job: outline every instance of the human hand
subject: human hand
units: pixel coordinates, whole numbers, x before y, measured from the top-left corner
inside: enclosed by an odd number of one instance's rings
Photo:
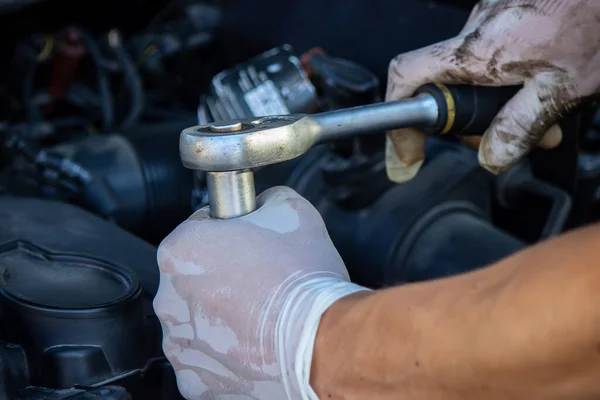
[[[330,239],[319,213],[293,190],[279,187],[268,190],[257,198],[258,209],[250,214],[233,220],[215,220],[210,218],[207,209],[200,210],[183,223],[162,242],[158,250],[158,261],[161,275],[159,289],[154,302],[154,308],[163,328],[163,348],[176,373],[179,390],[186,399],[209,399],[232,396],[238,399],[317,399],[309,384],[313,346],[321,314],[335,301],[349,294],[366,289],[350,283],[346,268]]]
[[[479,163],[495,174],[509,169],[535,146],[550,148],[561,142],[562,134],[556,124],[557,120],[586,99],[600,91],[600,72],[596,69],[600,59],[600,2],[585,0],[483,0],[477,4],[461,33],[454,38],[419,50],[397,56],[390,64],[386,100],[395,100],[411,96],[417,88],[427,83],[464,84],[487,86],[525,85],[500,112],[484,135],[481,141],[470,139],[479,149]],[[389,132],[386,145],[386,162],[389,179],[400,183],[412,179],[418,171],[424,159],[425,136],[416,129],[404,129]]]

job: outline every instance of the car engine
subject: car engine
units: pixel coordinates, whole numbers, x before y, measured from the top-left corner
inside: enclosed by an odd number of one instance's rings
[[[180,397],[174,374],[161,349],[162,332],[151,306],[159,281],[155,249],[163,238],[194,211],[208,204],[205,174],[184,168],[179,157],[179,133],[188,127],[220,120],[276,114],[312,113],[382,102],[388,61],[395,55],[457,34],[474,3],[413,0],[391,5],[384,1],[347,2],[247,0],[194,0],[68,3],[57,0],[33,1],[1,1],[3,67],[0,88],[0,400],[77,399],[174,399]],[[257,193],[278,184],[292,187],[318,208],[354,282],[373,288],[434,279],[475,270],[546,238],[600,218],[600,120],[594,107],[569,114],[563,122],[564,141],[555,149],[534,151],[524,163],[497,177],[478,167],[477,154],[454,139],[428,139],[425,164],[415,180],[397,186],[386,179],[383,132],[318,145],[299,158],[255,170]]]

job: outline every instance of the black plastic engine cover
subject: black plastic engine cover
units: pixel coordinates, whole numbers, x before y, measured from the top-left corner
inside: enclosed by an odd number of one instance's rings
[[[159,273],[156,258],[156,248],[118,227],[77,207],[63,203],[29,198],[6,197],[0,197],[0,246],[4,247],[18,241],[28,243],[51,253],[73,255],[96,259],[132,270],[140,280],[145,297],[153,297],[158,287]]]
[[[147,371],[153,361],[162,359],[160,329],[151,306],[151,301],[157,289],[159,276],[155,248],[111,223],[69,204],[28,198],[0,197],[0,348],[22,348],[26,357],[1,353],[0,358],[7,362],[13,385],[16,377],[22,382],[11,389],[16,394],[31,385],[52,390],[70,390],[75,387],[96,386],[134,373],[143,378],[137,371]],[[24,367],[14,368],[15,360],[19,362]]]

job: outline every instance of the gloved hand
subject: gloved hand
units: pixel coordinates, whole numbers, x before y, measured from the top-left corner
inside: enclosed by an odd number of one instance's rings
[[[577,0],[484,0],[478,3],[461,33],[454,38],[419,50],[397,56],[390,64],[388,76],[387,100],[395,100],[411,96],[416,89],[425,83],[464,84],[487,86],[502,86],[524,84],[524,88],[504,107],[484,135],[479,148],[479,163],[495,174],[508,169],[529,152],[562,116],[589,96],[598,93],[600,86],[600,24],[600,1]],[[423,162],[425,137],[414,128],[389,132],[386,148],[386,162],[389,179],[396,182],[404,182],[413,178]],[[546,148],[560,143],[560,132],[554,128]]]
[[[210,218],[207,209],[200,210],[174,230],[159,246],[158,255],[161,276],[159,289],[153,304],[163,328],[163,350],[175,370],[180,391],[186,399],[236,398],[243,399],[317,399],[309,384],[313,345],[321,315],[333,302],[349,294],[366,289],[350,283],[346,268],[330,239],[320,215],[310,204],[291,189],[278,187],[268,190],[257,198],[258,209],[249,215],[231,220],[215,220]]]

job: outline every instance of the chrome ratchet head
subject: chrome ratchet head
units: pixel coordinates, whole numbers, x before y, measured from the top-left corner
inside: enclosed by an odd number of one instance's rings
[[[191,169],[214,172],[231,171],[249,169],[294,159],[307,151],[318,141],[319,131],[316,123],[306,116],[302,115],[284,115],[219,122],[208,125],[195,126],[183,130],[180,136],[180,155],[184,166]]]

